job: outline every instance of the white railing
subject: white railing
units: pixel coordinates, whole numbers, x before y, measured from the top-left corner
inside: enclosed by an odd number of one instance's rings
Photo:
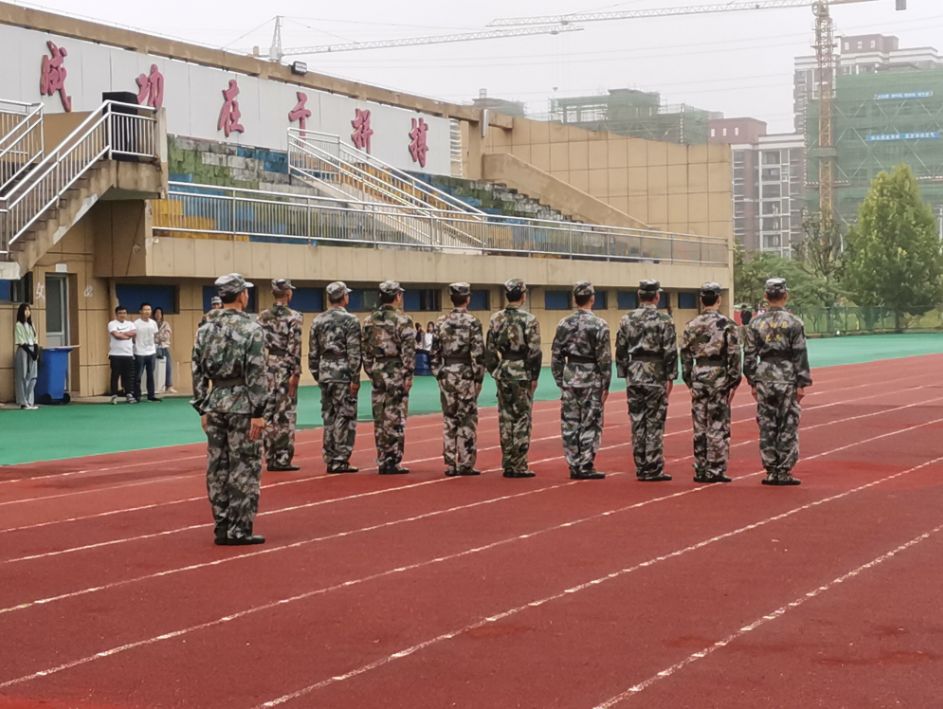
[[[204,234],[303,243],[313,242],[366,247],[388,247],[469,253],[469,245],[454,238],[454,231],[471,234],[479,245],[474,253],[525,256],[537,255],[585,259],[679,263],[726,266],[729,260],[727,239],[617,227],[486,215],[484,219],[459,211],[429,210],[425,213],[389,204],[221,187],[171,182],[168,199],[154,203],[154,233],[171,237]]]
[[[0,194],[4,193],[11,184],[33,165],[40,160],[43,154],[43,104],[30,104],[4,100],[0,100]]]
[[[80,125],[19,182],[0,198],[0,253],[9,253],[10,247],[20,238],[91,168],[101,159],[122,158],[159,159],[161,154],[159,121],[155,110],[149,107],[108,101],[87,116]]]

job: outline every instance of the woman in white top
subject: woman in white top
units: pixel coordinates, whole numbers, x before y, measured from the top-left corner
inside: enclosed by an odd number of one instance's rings
[[[37,335],[32,323],[31,310],[28,304],[19,305],[15,327],[15,388],[16,402],[23,410],[34,410],[40,408],[34,404],[34,393],[38,371],[38,357],[39,351]]]

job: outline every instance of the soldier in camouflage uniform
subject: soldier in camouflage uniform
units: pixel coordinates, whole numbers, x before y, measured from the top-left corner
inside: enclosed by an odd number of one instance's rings
[[[681,355],[683,379],[691,391],[694,438],[694,481],[700,483],[728,483],[732,480],[726,474],[728,460],[731,419],[731,402],[741,379],[741,356],[737,323],[719,312],[721,286],[714,282],[703,284],[699,295],[703,313],[687,324],[682,336]]]
[[[618,376],[626,379],[628,408],[632,429],[633,449],[637,478],[641,481],[671,481],[671,476],[664,473],[663,441],[669,398],[677,372],[677,343],[675,326],[670,316],[659,312],[657,307],[661,292],[659,281],[645,280],[640,282],[638,294],[639,308],[627,314],[622,318],[616,340],[616,359]]]
[[[356,437],[357,401],[360,385],[361,353],[361,336],[360,323],[355,316],[347,312],[350,290],[344,282],[333,282],[326,288],[330,308],[317,316],[312,324],[309,343],[309,369],[320,386],[323,424],[323,453],[328,473],[355,473],[359,469],[349,463]]]
[[[268,472],[290,472],[301,470],[292,464],[297,420],[297,395],[301,372],[301,348],[303,321],[301,313],[290,308],[294,287],[289,279],[277,279],[272,281],[272,291],[276,304],[260,313],[258,320],[266,335],[270,393],[274,400],[266,426],[264,441]]]
[[[237,273],[217,278],[216,285],[224,304],[223,309],[198,330],[192,353],[193,405],[200,415],[208,441],[207,488],[215,522],[215,543],[219,545],[243,545],[264,543],[264,537],[253,534],[253,523],[258,505],[261,470],[260,444],[270,403],[266,365],[265,335],[261,327],[244,312],[251,284]]]
[[[602,436],[604,407],[608,396],[611,377],[611,359],[610,332],[606,322],[592,313],[595,298],[593,286],[589,282],[581,281],[575,285],[573,292],[576,311],[559,322],[552,345],[551,369],[555,382],[562,392],[561,407],[562,439],[566,458],[572,479],[602,479],[606,475],[595,470],[594,463]]]
[[[799,485],[800,481],[790,474],[799,456],[798,433],[801,408],[800,403],[805,394],[805,389],[812,385],[803,321],[784,309],[789,296],[786,281],[780,277],[766,281],[765,288],[769,307],[764,313],[753,318],[746,330],[744,369],[747,380],[757,401],[757,418],[760,434],[760,450],[767,476],[762,482],[767,485]]]
[[[222,309],[223,305],[221,298],[218,296],[213,296],[211,300],[211,307],[209,311],[203,315],[200,322],[198,326],[199,327],[206,323],[212,314],[217,311]]]
[[[504,476],[510,478],[531,478],[536,474],[527,467],[527,455],[531,438],[533,398],[538,384],[542,359],[539,324],[536,317],[522,309],[526,300],[526,284],[520,279],[509,279],[504,285],[507,307],[493,314],[490,320],[486,343],[486,367],[496,381],[499,416],[499,424]]]
[[[372,403],[378,468],[381,475],[409,473],[409,469],[401,465],[404,452],[405,430],[409,392],[411,388],[415,364],[416,343],[414,326],[410,318],[401,312],[404,291],[396,281],[385,281],[379,285],[379,307],[364,320],[362,354],[364,368],[372,382]]]
[[[484,376],[484,337],[480,321],[468,312],[471,291],[470,284],[462,282],[450,284],[449,291],[454,310],[436,320],[431,355],[431,369],[439,384],[444,424],[443,453],[447,476],[470,476],[481,475],[476,468],[478,411],[477,402]]]

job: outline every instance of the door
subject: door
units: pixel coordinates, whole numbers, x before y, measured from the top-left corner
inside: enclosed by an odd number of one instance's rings
[[[46,326],[44,347],[53,347],[69,345],[69,315],[68,276],[56,274],[47,274],[45,279],[46,301]]]

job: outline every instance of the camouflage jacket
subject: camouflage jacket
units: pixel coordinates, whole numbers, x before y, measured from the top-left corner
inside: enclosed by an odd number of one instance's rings
[[[756,381],[789,383],[800,388],[810,386],[812,382],[803,324],[802,320],[782,308],[771,308],[752,319],[745,332],[744,371],[750,385],[755,386]]]
[[[411,381],[415,367],[416,338],[413,322],[408,316],[398,311],[391,305],[383,305],[364,319],[362,341],[362,357],[364,369],[371,378],[382,376],[387,379],[402,377],[404,383]]]
[[[259,314],[258,322],[265,332],[269,367],[290,376],[301,376],[301,366],[303,318],[301,313],[281,304],[276,304]]]
[[[317,382],[358,382],[362,363],[361,356],[361,332],[359,320],[342,307],[332,307],[317,316],[312,324],[309,340],[309,369]]]
[[[575,388],[600,387],[608,391],[611,379],[611,351],[610,330],[605,321],[587,310],[578,310],[559,322],[552,345],[551,368],[554,379],[560,388]],[[588,360],[586,361],[573,361],[573,357]]]
[[[615,355],[618,377],[626,378],[629,385],[653,385],[673,381],[677,375],[677,366],[678,358],[676,329],[670,316],[659,311],[655,305],[640,308],[623,315],[617,335]]]
[[[466,378],[473,379],[477,384],[483,381],[485,370],[484,362],[485,352],[483,330],[480,321],[464,309],[455,308],[449,313],[438,318],[436,322],[430,359],[433,374],[438,378],[443,371],[452,372],[458,375],[466,374]],[[455,361],[453,359],[467,359],[467,363]]]
[[[736,388],[741,381],[741,355],[737,323],[731,319],[716,311],[706,311],[689,322],[683,331],[681,348],[682,376],[686,384],[690,387],[695,383],[711,386],[726,391]]]
[[[231,309],[218,310],[198,331],[192,352],[193,406],[200,414],[210,413],[241,414],[261,417],[265,415],[271,402],[267,375],[265,337],[263,330],[248,314]]]
[[[535,316],[515,306],[507,306],[506,308],[493,314],[490,320],[485,353],[485,363],[488,370],[496,380],[519,381],[535,381],[539,378],[542,360],[541,342],[539,325]]]

